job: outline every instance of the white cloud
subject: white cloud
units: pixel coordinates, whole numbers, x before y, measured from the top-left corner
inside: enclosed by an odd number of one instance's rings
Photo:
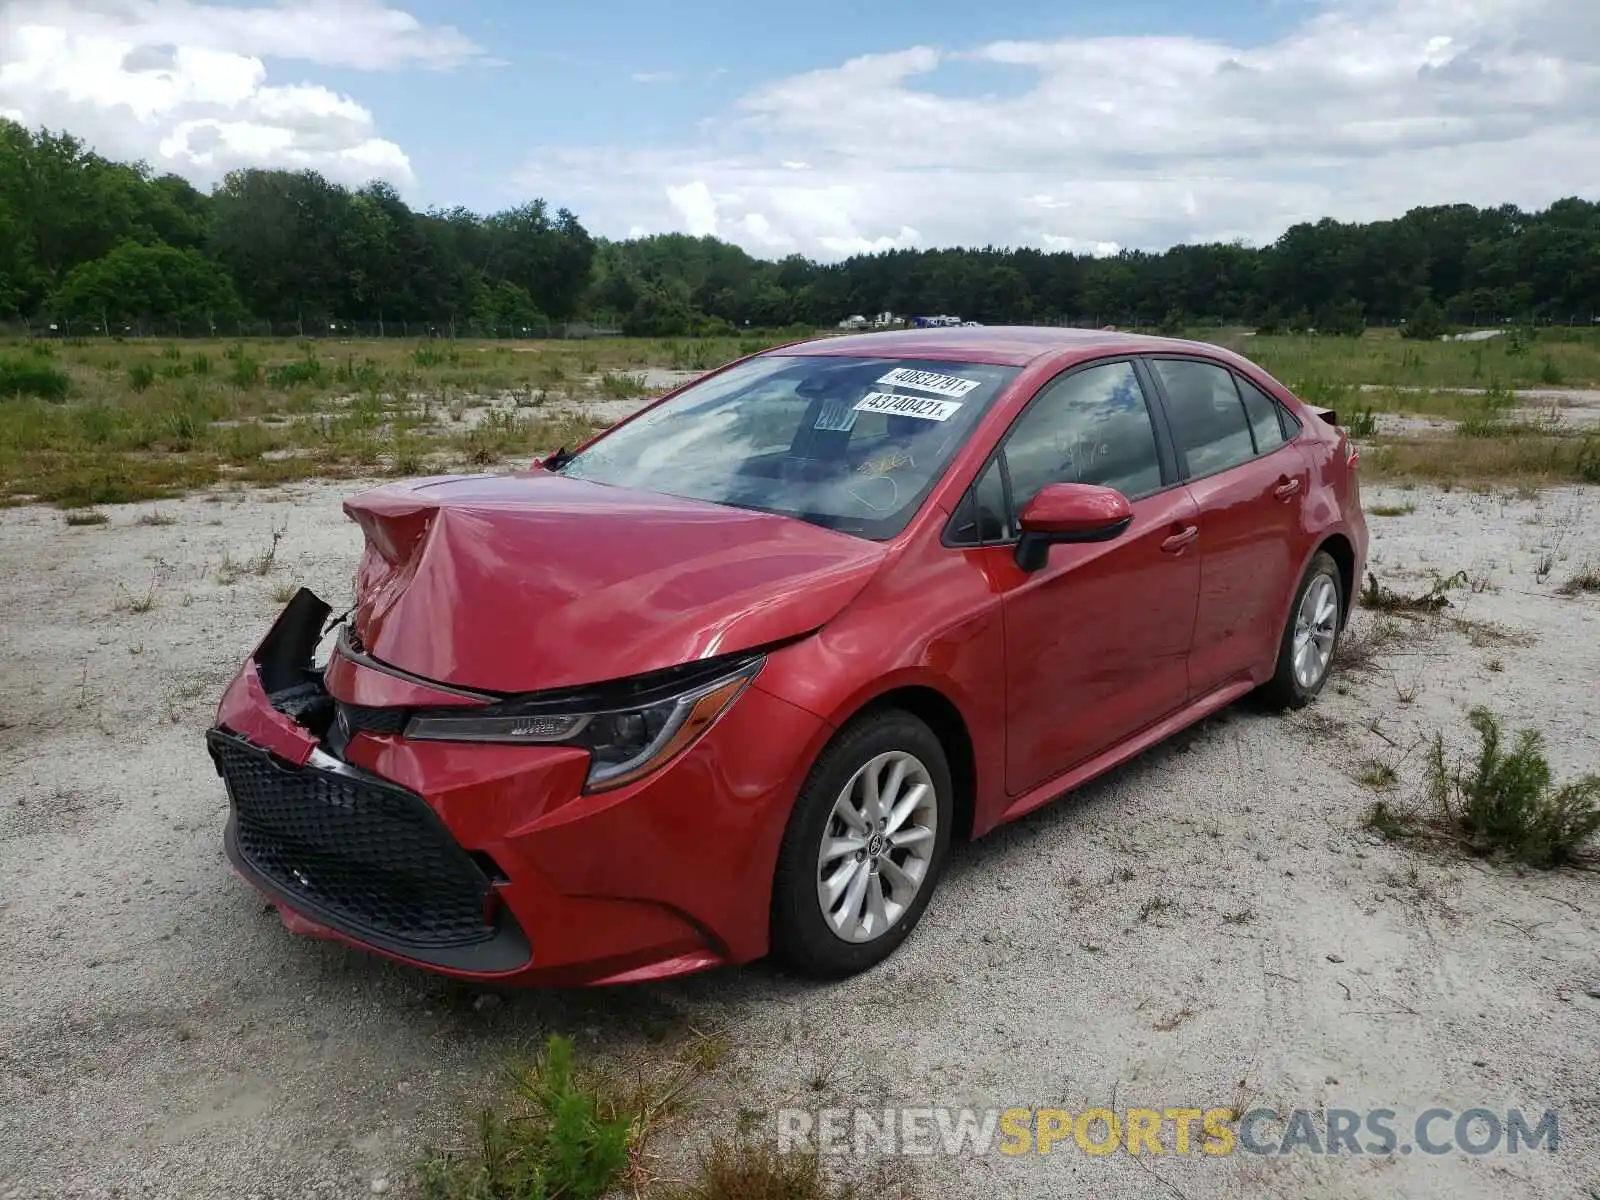
[[[314,168],[342,182],[359,183],[378,176],[403,185],[413,180],[409,159],[397,144],[378,135],[372,113],[354,100],[311,82],[268,83],[267,58],[360,70],[451,67],[479,55],[477,48],[452,27],[430,28],[377,0],[282,0],[278,5],[246,8],[172,0],[5,0],[0,5],[0,110],[26,124],[68,129],[111,158],[145,158],[155,166],[207,181],[240,166]]]
[[[632,73],[630,77],[633,82],[643,84],[660,84],[676,82],[678,77],[676,73],[668,71],[641,71]]]
[[[1396,215],[1415,205],[1448,202],[1544,204],[1562,195],[1600,193],[1600,5],[1591,0],[1326,0],[1276,42],[1248,47],[1182,36],[995,42],[951,52],[918,46],[769,82],[676,147],[547,150],[518,182],[567,197],[591,227],[612,235],[632,227],[718,232],[759,254],[781,245],[826,258],[888,245],[1024,244],[1097,253],[1200,239],[1268,241],[1293,222],[1329,215],[1356,221]],[[965,95],[940,70],[956,60],[1016,71],[1027,87],[1000,95]]]
[[[667,187],[667,198],[680,217],[682,230],[694,236],[715,236],[718,232],[718,203],[705,183],[697,180],[680,187]]]

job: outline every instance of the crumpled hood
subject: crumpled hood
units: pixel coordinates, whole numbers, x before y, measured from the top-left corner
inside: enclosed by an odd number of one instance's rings
[[[536,470],[522,475],[429,478],[384,486],[353,497],[343,506],[366,534],[367,546],[357,576],[355,631],[372,657],[427,679],[485,691],[526,692],[608,681],[805,634],[830,620],[863,588],[886,554],[884,546],[784,517],[571,479]]]

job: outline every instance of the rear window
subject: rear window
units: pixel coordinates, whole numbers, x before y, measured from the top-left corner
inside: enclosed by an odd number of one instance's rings
[[[1258,454],[1266,454],[1283,444],[1287,436],[1284,426],[1280,418],[1280,406],[1255,385],[1242,377],[1234,376],[1247,413]]]

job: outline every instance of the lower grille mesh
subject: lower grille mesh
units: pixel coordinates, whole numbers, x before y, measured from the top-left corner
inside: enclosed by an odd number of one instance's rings
[[[297,898],[316,917],[357,936],[377,934],[388,940],[425,949],[469,946],[490,940],[497,931],[484,919],[489,882],[420,797],[389,783],[353,770],[348,774],[311,766],[295,768],[232,734],[213,729],[207,740],[232,799],[237,847],[246,862],[294,902]]]

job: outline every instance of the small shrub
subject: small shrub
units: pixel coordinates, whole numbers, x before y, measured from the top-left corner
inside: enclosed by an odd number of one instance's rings
[[[22,359],[0,358],[0,399],[23,395],[54,401],[66,398],[70,389],[70,381],[65,373],[48,362],[30,356]]]
[[[1377,759],[1369,759],[1359,767],[1356,776],[1357,781],[1364,786],[1374,790],[1382,790],[1392,786],[1398,781],[1398,774],[1392,766]]]
[[[1537,336],[1537,331],[1529,326],[1519,325],[1511,328],[1504,339],[1505,351],[1508,356],[1520,356],[1528,353]]]
[[[261,376],[261,365],[259,361],[244,352],[242,348],[236,348],[236,351],[230,351],[228,356],[231,363],[227,378],[229,383],[236,388],[245,389],[253,388],[259,383]]]
[[[1347,434],[1352,437],[1369,438],[1375,436],[1377,432],[1377,422],[1374,410],[1370,407],[1365,407],[1355,412],[1346,425]]]
[[[328,380],[328,371],[320,359],[313,357],[309,357],[298,361],[269,368],[266,375],[268,385],[276,390],[284,391],[301,384],[308,384],[314,386],[324,386]]]
[[[781,1154],[766,1144],[741,1139],[734,1142],[718,1139],[701,1159],[696,1176],[685,1183],[667,1186],[663,1200],[851,1200],[859,1194],[846,1183],[831,1183],[824,1174],[817,1154]]]
[[[574,1078],[571,1043],[562,1037],[550,1037],[544,1056],[531,1066],[511,1070],[515,1110],[510,1116],[486,1107],[478,1119],[477,1146],[467,1153],[434,1153],[421,1166],[421,1190],[424,1200],[526,1200],[561,1197],[565,1200],[595,1200],[615,1188],[627,1167],[632,1121],[612,1099]]]
[[[334,375],[337,381],[367,390],[374,390],[382,386],[384,378],[382,370],[376,361],[369,357],[358,364],[353,356],[347,356],[346,361],[335,368]]]
[[[1517,400],[1515,391],[1496,378],[1492,378],[1480,399],[1485,408],[1496,411],[1508,410],[1515,407]]]
[[[1563,383],[1564,374],[1554,358],[1547,354],[1542,358],[1539,375],[1540,381],[1545,384],[1553,386]]]
[[[1410,835],[1415,831],[1415,819],[1408,814],[1397,811],[1388,803],[1380,800],[1372,804],[1363,818],[1363,826],[1390,840],[1397,840]]]
[[[1585,437],[1576,455],[1574,466],[1574,473],[1579,480],[1590,483],[1600,483],[1600,437]]]
[[[1563,584],[1560,590],[1564,595],[1575,595],[1586,592],[1600,592],[1600,569],[1589,567],[1581,571]]]
[[[1500,722],[1489,710],[1476,706],[1467,717],[1479,740],[1478,755],[1470,767],[1451,767],[1446,760],[1442,735],[1436,734],[1430,751],[1428,795],[1438,811],[1480,854],[1501,853],[1533,867],[1557,866],[1576,857],[1586,841],[1600,829],[1600,775],[1586,774],[1557,788],[1553,784],[1541,734],[1528,728],[1518,732],[1512,750],[1505,750]]]
[[[631,399],[642,395],[645,389],[642,378],[633,375],[607,371],[600,377],[600,389],[602,394],[611,399]]]
[[[1410,515],[1416,511],[1415,504],[1402,504],[1398,505],[1375,505],[1367,507],[1365,511],[1369,516],[1384,517],[1396,517]]]
[[[92,526],[106,524],[109,518],[106,513],[93,509],[81,509],[67,512],[65,516],[65,521],[68,526]]]
[[[207,376],[211,373],[212,361],[208,355],[202,352],[197,352],[191,360],[190,369],[191,373],[197,377]]]
[[[116,436],[120,423],[118,411],[98,401],[80,408],[76,412],[77,423],[84,439],[93,445],[102,445],[110,441]]]
[[[155,369],[150,363],[140,362],[130,367],[127,372],[127,379],[129,388],[137,393],[142,393],[149,389],[155,381],[156,375]]]
[[[1421,302],[1407,318],[1401,330],[1401,337],[1416,340],[1438,340],[1447,331],[1443,312],[1430,298]]]
[[[460,358],[459,352],[453,349],[446,350],[427,345],[414,349],[412,356],[413,362],[420,368],[458,365]]]

